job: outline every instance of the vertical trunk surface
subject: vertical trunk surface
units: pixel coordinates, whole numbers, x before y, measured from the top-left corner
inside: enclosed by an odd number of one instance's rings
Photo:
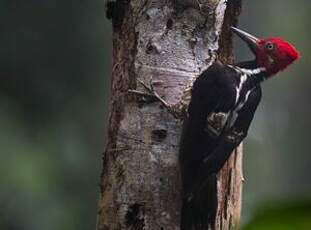
[[[152,82],[156,91],[170,104],[174,105],[180,101],[183,91],[192,79],[213,62],[217,52],[222,60],[226,62],[232,62],[231,51],[232,47],[229,26],[235,24],[240,10],[240,0],[201,0],[201,8],[196,0],[134,0],[128,1],[118,0],[114,7],[110,7],[109,14],[113,15],[113,63],[111,100],[109,121],[108,142],[104,157],[103,173],[101,179],[101,190],[98,209],[97,224],[97,230],[117,230],[122,229],[143,230],[172,230],[179,229],[181,200],[181,187],[178,160],[179,139],[181,134],[182,122],[171,115],[158,102],[144,101],[140,98],[128,93],[128,89],[144,90],[137,80],[143,81],[147,83]],[[217,218],[217,229],[230,229],[238,224],[240,214],[242,173],[241,172],[241,147],[235,152],[219,174],[219,208]]]

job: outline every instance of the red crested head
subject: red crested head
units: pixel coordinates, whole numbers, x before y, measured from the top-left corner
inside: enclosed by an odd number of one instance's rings
[[[266,39],[260,39],[258,42],[257,47],[255,52],[257,60],[259,66],[265,68],[270,76],[284,69],[289,65],[300,57],[299,53],[294,46],[289,43],[281,38],[268,38]]]
[[[262,67],[266,69],[268,76],[271,76],[284,69],[300,57],[299,53],[293,45],[286,41],[281,38],[276,38],[278,37],[273,38],[259,39],[239,29],[232,27],[232,31],[234,32],[242,39],[246,42],[254,54],[255,54],[258,65],[258,67]]]

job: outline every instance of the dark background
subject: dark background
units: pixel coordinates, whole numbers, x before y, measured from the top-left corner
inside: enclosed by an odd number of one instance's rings
[[[107,120],[109,79],[111,66],[111,27],[105,16],[105,2],[97,0],[31,0],[27,1],[15,0],[1,0],[0,5],[0,75],[0,147],[1,151],[0,170],[0,229],[19,230],[79,230],[94,229],[101,168],[101,158],[105,143],[105,125]],[[254,0],[245,2],[240,20],[240,27],[258,36],[280,36],[294,43],[302,54],[302,59],[286,71],[264,84],[263,99],[245,144],[244,165],[246,182],[244,187],[243,218],[245,229],[291,229],[311,230],[311,191],[310,174],[311,160],[310,151],[311,109],[310,102],[311,90],[310,79],[311,3],[307,0]],[[249,50],[237,39],[234,45],[238,60],[251,58]]]

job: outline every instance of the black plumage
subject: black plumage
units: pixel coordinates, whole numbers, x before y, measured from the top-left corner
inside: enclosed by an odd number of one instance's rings
[[[265,71],[257,67],[256,61],[242,63],[235,66],[225,65],[217,60],[213,65],[201,74],[194,83],[192,90],[192,95],[188,110],[188,116],[184,123],[184,127],[183,134],[180,145],[180,160],[183,184],[183,202],[181,220],[181,230],[199,230],[214,229],[215,219],[217,211],[217,179],[216,175],[220,170],[228,159],[233,150],[237,147],[247,134],[251,122],[257,107],[261,99],[261,91],[260,82],[264,80]]]

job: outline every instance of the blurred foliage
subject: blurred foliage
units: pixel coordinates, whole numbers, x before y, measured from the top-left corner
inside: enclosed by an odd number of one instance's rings
[[[297,201],[293,203],[283,203],[275,204],[276,202],[272,205],[267,206],[257,211],[253,218],[242,230],[311,230],[311,201]]]
[[[0,20],[1,24],[0,55],[1,82],[0,87],[0,142],[1,150],[0,173],[0,230],[53,230],[57,229],[76,230],[94,229],[95,225],[99,178],[101,170],[101,159],[105,143],[105,126],[107,118],[111,51],[111,25],[105,18],[104,1],[94,0],[31,0],[27,1],[15,0],[0,0]],[[240,22],[240,27],[259,36],[278,35],[292,41],[302,53],[303,58],[287,71],[264,85],[264,96],[245,145],[245,175],[247,182],[244,189],[243,214],[243,222],[247,224],[245,229],[270,229],[264,223],[274,226],[280,217],[271,215],[278,212],[284,216],[282,222],[299,230],[297,220],[310,216],[310,208],[306,209],[282,207],[256,214],[258,204],[281,199],[286,200],[294,198],[309,199],[311,190],[310,176],[310,151],[311,109],[309,100],[311,92],[310,68],[310,38],[311,32],[309,28],[311,5],[310,1],[304,0],[293,1],[287,0],[256,0],[243,2],[243,9]],[[235,50],[239,59],[250,59],[249,50],[240,41]]]
[[[266,0],[255,1],[244,1],[242,13],[239,26],[260,37],[279,36],[293,43],[301,53],[302,58],[285,71],[263,84],[263,96],[262,101],[258,109],[248,137],[245,143],[244,163],[246,182],[244,187],[243,218],[248,219],[249,211],[266,200],[281,199],[288,200],[307,199],[311,199],[311,184],[309,179],[311,160],[310,150],[311,108],[309,100],[311,93],[310,65],[311,55],[311,48],[310,44],[311,32],[308,27],[311,17],[310,13],[311,7],[311,2],[304,0],[292,1],[276,0],[272,1]],[[252,57],[246,47],[238,41],[241,46],[235,50],[239,59],[248,59]]]
[[[0,5],[1,37],[0,44],[0,63],[1,73],[0,96],[0,144],[1,148],[0,177],[1,184],[0,195],[0,229],[20,230],[95,229],[98,192],[102,153],[105,145],[105,123],[106,119],[110,69],[111,37],[110,23],[105,20],[104,1],[94,0],[65,1],[59,0],[32,0],[28,1],[12,0],[1,0]]]

